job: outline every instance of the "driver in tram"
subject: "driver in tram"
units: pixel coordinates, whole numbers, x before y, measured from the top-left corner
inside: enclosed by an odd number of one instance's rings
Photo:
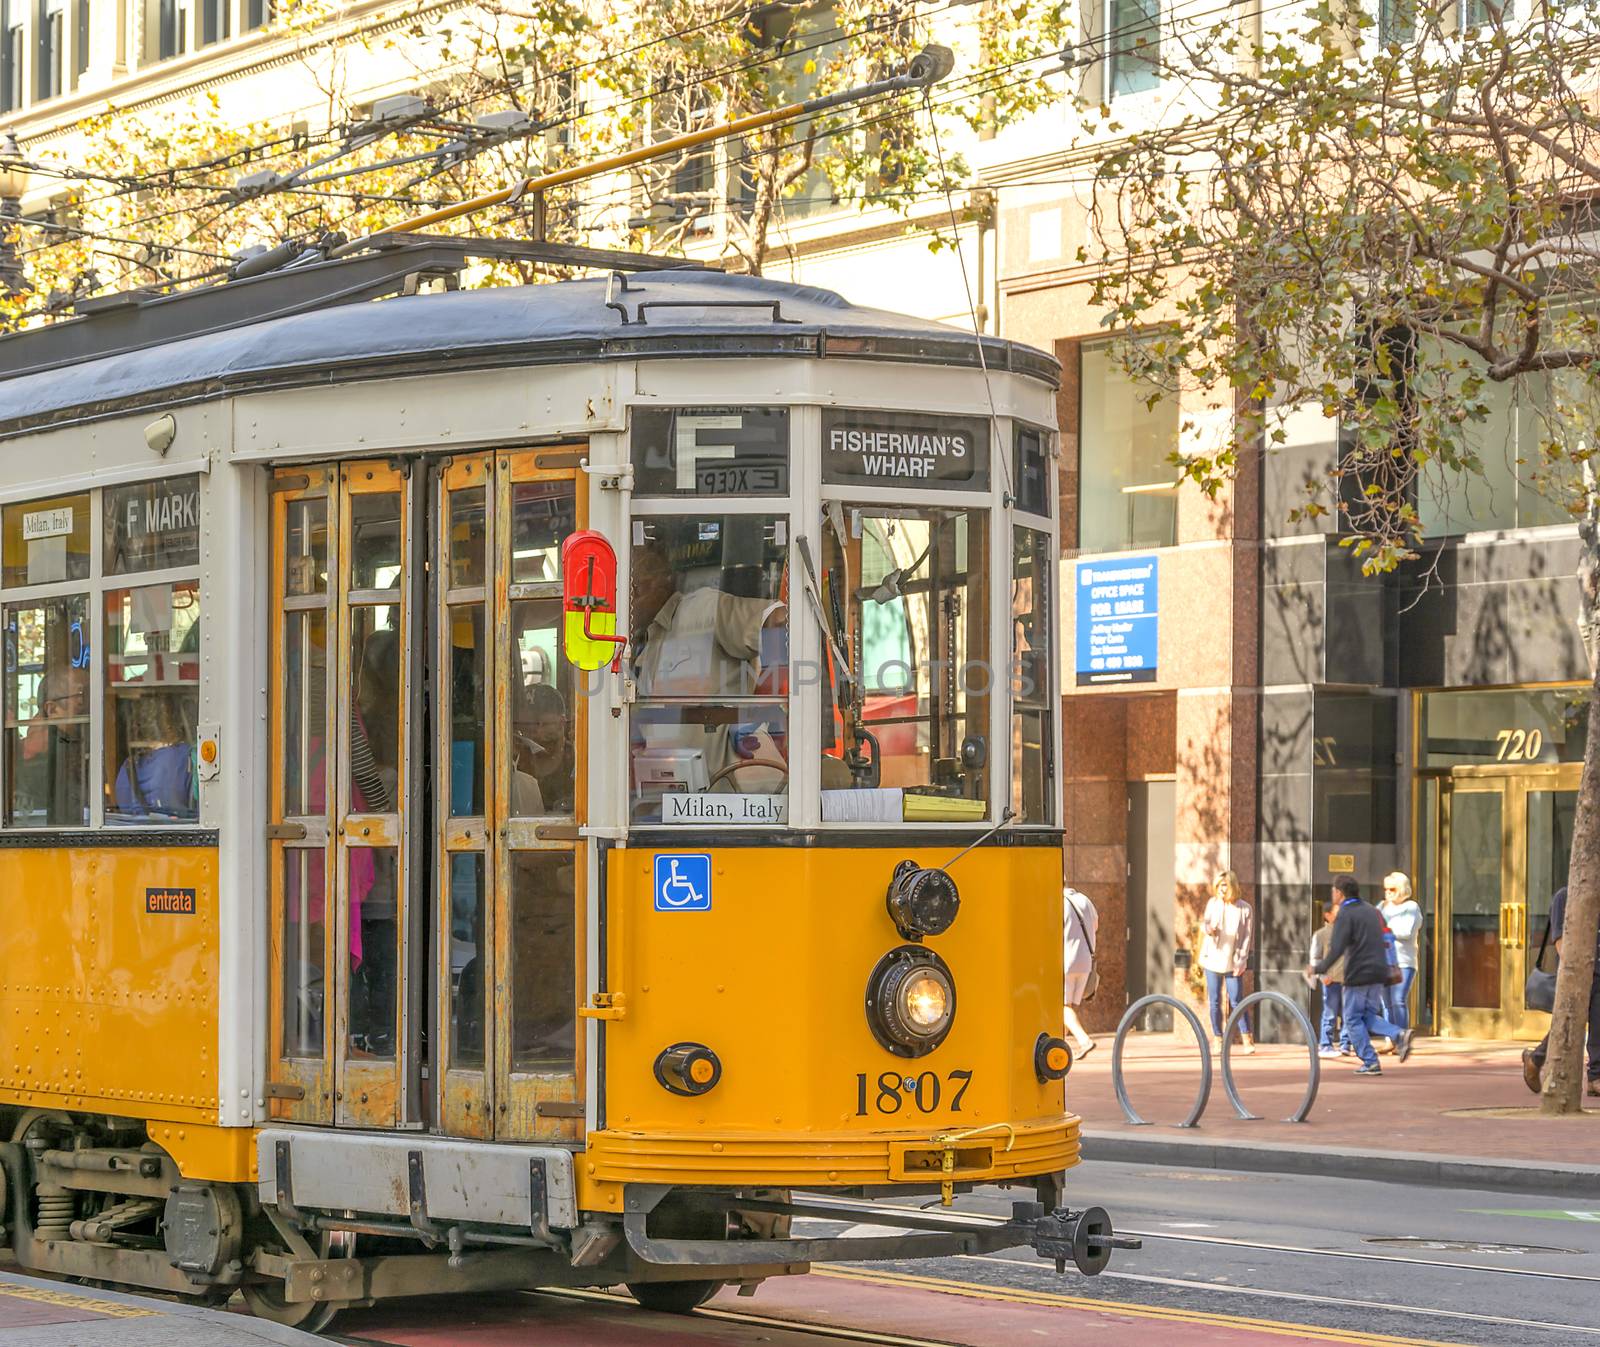
[[[635,744],[635,763],[673,789],[768,792],[782,790],[787,771],[784,726],[750,706],[751,718],[736,725],[727,723],[719,698],[786,695],[788,605],[782,597],[763,596],[763,568],[758,565],[726,565],[711,573],[709,583],[694,583],[694,573],[674,569],[663,546],[653,543],[636,550],[633,568],[633,625],[639,645],[632,666],[641,699],[705,699],[711,707],[667,711],[658,718],[640,717],[643,744]]]

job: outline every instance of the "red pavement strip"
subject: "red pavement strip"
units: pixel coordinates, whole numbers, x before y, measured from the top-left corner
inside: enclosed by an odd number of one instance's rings
[[[525,1347],[533,1330],[541,1347],[712,1347],[760,1341],[764,1347],[814,1347],[818,1342],[880,1344],[884,1347],[1010,1347],[1031,1341],[1070,1342],[1076,1347],[1277,1347],[1281,1345],[1345,1344],[1349,1347],[1444,1347],[1428,1341],[1164,1307],[1133,1305],[917,1276],[826,1267],[808,1276],[769,1279],[751,1301],[724,1292],[698,1313],[682,1317],[645,1313],[620,1296],[591,1293],[483,1297],[398,1304],[343,1316],[334,1329],[340,1337],[410,1347]]]

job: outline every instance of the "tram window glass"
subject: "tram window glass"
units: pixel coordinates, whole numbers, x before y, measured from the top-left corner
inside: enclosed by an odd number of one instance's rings
[[[513,602],[511,609],[513,653],[511,713],[513,739],[511,801],[514,816],[572,815],[575,805],[576,774],[574,738],[575,712],[572,665],[558,656],[562,617],[561,599],[552,597]]]
[[[787,814],[779,798],[787,793],[789,646],[787,593],[788,523],[780,516],[694,514],[635,519],[633,528],[631,621],[633,671],[639,695],[631,721],[631,810],[635,821],[780,823]]]
[[[1087,553],[1173,545],[1176,541],[1178,469],[1169,460],[1178,448],[1179,406],[1177,397],[1153,381],[1136,379],[1128,374],[1115,341],[1084,345],[1081,356],[1079,456],[1079,548]]]
[[[575,489],[571,480],[517,482],[513,484],[511,510],[512,582],[519,583],[557,582],[560,577],[560,549],[562,541],[576,529]]]
[[[555,852],[522,851],[513,853],[511,905],[512,943],[512,1068],[515,1072],[570,1072],[575,1059],[576,947],[576,869],[571,850]]]
[[[485,507],[485,487],[474,487],[449,492],[450,586],[454,588],[468,588],[482,586],[485,582],[487,535]]]
[[[323,812],[325,798],[323,745],[327,734],[327,617],[324,609],[317,608],[285,613],[283,665],[284,689],[283,816],[294,817]]]
[[[187,581],[108,591],[105,596],[105,820],[108,824],[195,822],[199,815],[194,750],[199,709],[199,648],[201,608],[198,581]]]
[[[485,965],[488,953],[485,943],[485,869],[483,853],[450,853],[451,912],[450,973],[451,977],[450,1060],[455,1067],[482,1067],[485,1059]]]
[[[321,497],[290,501],[287,506],[284,555],[286,597],[299,597],[326,594],[328,565],[327,501]]]
[[[402,565],[401,495],[397,492],[356,493],[351,502],[351,588],[357,590],[393,589],[400,584]]]
[[[848,653],[854,667],[847,678],[835,669],[825,690],[829,719],[824,727],[823,821],[979,820],[986,816],[990,770],[989,711],[995,676],[989,653],[990,587],[987,514],[980,510],[932,508],[889,509],[863,506],[824,512],[822,598],[833,647]]]
[[[701,497],[781,496],[788,493],[790,412],[784,408],[634,408],[631,426],[632,462],[636,473],[635,494],[639,496],[691,495]]]
[[[1581,685],[1568,688],[1442,692],[1422,696],[1419,765],[1423,769],[1471,765],[1521,765],[1583,761],[1589,710],[1589,691]]]
[[[489,710],[486,698],[486,643],[484,604],[463,604],[449,609],[451,640],[451,686],[449,703],[451,720],[450,813],[452,817],[481,817],[485,811],[485,736]]]
[[[3,586],[8,589],[36,585],[89,580],[91,561],[91,496],[85,494],[5,506],[3,513]]]
[[[199,562],[199,479],[196,474],[107,489],[104,493],[104,570],[107,575],[196,567]]]
[[[398,852],[393,848],[351,847],[347,850],[349,895],[347,937],[348,978],[347,1033],[350,1053],[373,1059],[393,1059],[395,1051],[398,943]]]
[[[1020,424],[1015,427],[1014,488],[1016,509],[1022,512],[1049,518],[1053,513],[1050,491],[1050,441],[1047,433],[1037,428]]]
[[[89,780],[91,729],[88,598],[82,594],[5,605],[4,736],[5,824],[16,827],[81,827],[89,822],[90,799]]]
[[[389,624],[396,609],[386,605],[352,606],[350,613],[350,656],[352,711],[351,751],[349,755],[350,803],[351,812],[385,814],[397,812],[400,756],[400,703],[399,632]]]
[[[324,920],[325,908],[324,851],[320,848],[285,848],[282,854],[284,867],[283,996],[282,1036],[284,1056],[319,1060],[323,1055],[324,993]]]
[[[1050,642],[1053,607],[1052,577],[1055,563],[1048,533],[1017,527],[1013,532],[1011,599],[1013,715],[1011,729],[1012,774],[1011,805],[1019,823],[1051,823],[1053,796],[1053,708],[1058,697],[1050,673]]]

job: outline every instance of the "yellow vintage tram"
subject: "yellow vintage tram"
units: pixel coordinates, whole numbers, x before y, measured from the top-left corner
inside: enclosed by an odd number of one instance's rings
[[[174,297],[144,298],[0,344],[4,750],[0,758],[0,1161],[11,1250],[24,1266],[248,1304],[274,1320],[322,1327],[339,1307],[384,1296],[527,1285],[628,1285],[645,1305],[687,1310],[720,1286],[803,1269],[811,1259],[911,1257],[1027,1245],[1093,1273],[1119,1243],[1102,1211],[1066,1211],[1062,1176],[1078,1160],[1078,1120],[1065,1110],[1055,647],[1055,362],[1023,347],[848,304],[824,291],[684,267],[527,287],[417,294],[483,248],[421,239]],[[1015,1217],[990,1223],[870,1199],[1014,1184]],[[789,1228],[797,1214],[869,1219],[900,1234],[813,1240]]]

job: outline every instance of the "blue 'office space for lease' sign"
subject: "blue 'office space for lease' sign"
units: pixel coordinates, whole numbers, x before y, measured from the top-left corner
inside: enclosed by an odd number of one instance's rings
[[[1158,661],[1158,558],[1155,554],[1076,562],[1076,679],[1078,685],[1155,681]]]
[[[678,853],[674,854],[657,854],[654,859],[654,907],[656,911],[705,911],[711,908],[711,869],[709,853]]]

